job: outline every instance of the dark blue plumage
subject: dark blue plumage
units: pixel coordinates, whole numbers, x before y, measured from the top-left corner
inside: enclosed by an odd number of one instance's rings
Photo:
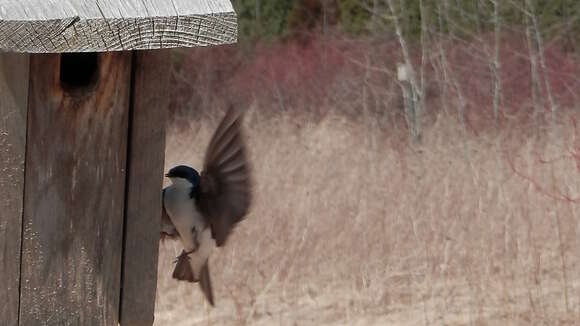
[[[196,194],[198,187],[200,183],[200,176],[198,172],[194,169],[188,166],[183,165],[179,165],[171,169],[166,175],[167,177],[172,178],[180,178],[188,180],[193,186],[190,194],[190,198],[193,198]]]

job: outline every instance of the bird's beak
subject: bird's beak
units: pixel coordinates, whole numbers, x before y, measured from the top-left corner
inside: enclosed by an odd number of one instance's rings
[[[169,179],[169,174],[167,173],[166,172],[165,177],[168,177]]]

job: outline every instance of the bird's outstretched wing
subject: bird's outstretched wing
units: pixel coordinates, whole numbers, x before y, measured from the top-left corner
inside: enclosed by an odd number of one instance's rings
[[[235,225],[243,219],[247,213],[251,202],[251,169],[247,159],[245,146],[241,128],[243,112],[230,108],[213,135],[207,149],[196,202],[197,208],[209,222],[213,237],[216,241],[217,246],[223,246]]]

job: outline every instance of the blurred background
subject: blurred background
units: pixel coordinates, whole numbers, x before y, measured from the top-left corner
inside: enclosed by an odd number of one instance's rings
[[[161,243],[155,325],[574,325],[580,318],[580,221],[580,77],[580,2],[573,0],[275,0],[233,0],[239,20],[238,45],[179,50],[173,56],[170,114],[165,169],[181,163],[200,168],[209,138],[230,104],[247,108],[245,127],[255,180],[255,200],[248,218],[238,226],[226,247],[215,251],[210,262],[217,307],[209,308],[197,286],[171,280],[174,258],[182,251],[179,243]]]

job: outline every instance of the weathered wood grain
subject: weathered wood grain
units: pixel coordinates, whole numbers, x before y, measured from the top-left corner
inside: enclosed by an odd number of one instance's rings
[[[170,50],[157,50],[155,51],[137,51],[134,55],[133,107],[130,122],[130,142],[127,173],[128,173],[126,214],[124,244],[123,270],[121,304],[121,326],[153,325],[157,280],[157,267],[162,205],[161,194],[164,164],[166,115],[169,96],[167,95],[170,64]]]
[[[3,325],[12,326],[18,325],[20,266],[20,244],[24,188],[24,174],[26,139],[26,130],[29,60],[27,55],[22,55],[2,53],[0,57],[0,276],[2,280],[2,286],[0,286],[0,297],[2,301],[0,308],[0,319]]]
[[[237,39],[237,19],[230,0],[39,0],[0,0],[0,48],[10,51],[51,53],[58,52],[75,52],[124,50],[203,46],[235,43]]]
[[[131,53],[116,53],[99,54],[98,79],[95,85],[71,93],[61,90],[59,75],[60,55],[31,55],[28,123],[28,135],[23,228],[20,312],[20,325],[117,325],[120,287],[126,157]]]

